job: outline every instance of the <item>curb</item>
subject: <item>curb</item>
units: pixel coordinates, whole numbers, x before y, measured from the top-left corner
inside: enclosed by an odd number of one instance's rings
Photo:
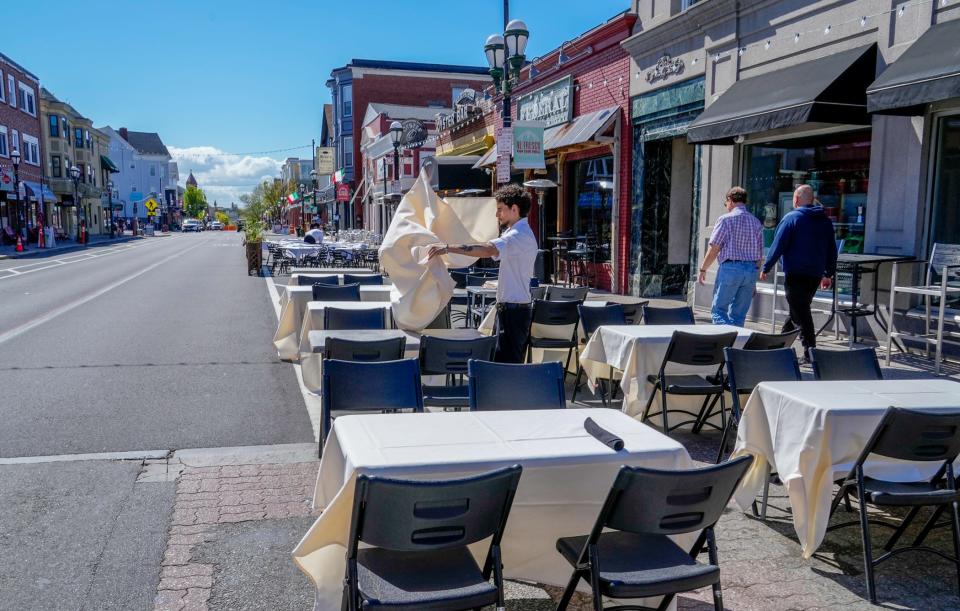
[[[99,240],[93,244],[78,245],[74,245],[63,247],[57,247],[50,249],[36,249],[10,255],[6,254],[0,254],[0,260],[29,258],[44,255],[66,253],[102,245],[107,245],[127,242],[135,240],[144,239],[144,236],[129,236],[127,237],[110,240]]]

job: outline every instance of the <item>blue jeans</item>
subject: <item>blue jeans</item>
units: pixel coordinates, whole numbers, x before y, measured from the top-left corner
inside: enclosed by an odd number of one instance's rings
[[[711,312],[713,323],[740,326],[744,325],[747,312],[750,306],[759,274],[755,262],[728,261],[720,264],[714,287],[714,295]]]

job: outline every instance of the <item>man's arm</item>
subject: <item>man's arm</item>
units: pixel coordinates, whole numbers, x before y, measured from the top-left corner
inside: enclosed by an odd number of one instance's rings
[[[710,244],[698,274],[698,283],[702,285],[705,284],[706,271],[718,257],[721,247],[715,244]]]
[[[768,252],[761,274],[761,279],[765,279],[767,275],[781,257],[790,240],[792,225],[790,221],[784,222],[782,220],[776,231],[773,242]]]
[[[488,242],[481,244],[471,244],[455,245],[439,244],[431,245],[428,249],[428,258],[431,259],[437,256],[448,254],[457,254],[481,258],[485,258],[497,256],[499,252],[497,248]]]

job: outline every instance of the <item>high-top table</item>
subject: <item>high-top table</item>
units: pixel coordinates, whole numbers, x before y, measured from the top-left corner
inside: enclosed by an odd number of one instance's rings
[[[324,447],[314,497],[314,508],[323,511],[292,553],[295,562],[317,585],[318,611],[339,611],[345,562],[344,553],[349,534],[356,475],[361,474],[418,479],[460,477],[520,463],[523,470],[502,543],[505,577],[561,586],[567,583],[573,569],[554,548],[557,538],[589,533],[621,465],[669,469],[691,468],[692,462],[683,445],[617,411],[598,409],[569,409],[565,410],[536,410],[350,415],[337,417]],[[616,452],[589,435],[582,426],[587,416],[625,441],[624,450]],[[680,545],[692,545],[693,537],[679,538]]]
[[[960,383],[943,379],[917,379],[912,380],[766,382],[758,385],[745,405],[739,426],[734,456],[747,453],[757,457],[735,496],[738,505],[745,510],[752,504],[772,469],[776,471],[786,487],[792,511],[793,524],[801,544],[804,557],[810,557],[824,540],[836,480],[847,475],[889,406],[927,410],[960,410]],[[911,463],[875,458],[865,464],[866,475],[893,481],[905,481],[931,477],[940,465]]]
[[[632,416],[640,416],[654,388],[647,380],[648,375],[658,373],[674,331],[707,334],[737,333],[736,347],[742,346],[753,332],[745,328],[727,325],[648,325],[642,324],[601,326],[586,344],[579,359],[585,372],[594,384],[598,372],[606,376],[610,366],[622,372],[621,388],[624,394],[623,411]],[[699,409],[703,397],[688,397],[680,395],[671,395],[668,402],[679,409]],[[715,374],[718,366],[698,367],[672,364],[667,369],[668,373]]]

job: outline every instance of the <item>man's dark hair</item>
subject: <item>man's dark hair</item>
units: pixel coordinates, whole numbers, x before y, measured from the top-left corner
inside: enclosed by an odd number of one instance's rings
[[[527,217],[531,204],[531,198],[528,192],[520,184],[510,183],[499,189],[493,194],[497,202],[505,204],[507,206],[517,206],[521,217]]]
[[[737,186],[733,187],[727,192],[726,197],[735,203],[746,203],[747,199],[747,192],[744,188]]]

